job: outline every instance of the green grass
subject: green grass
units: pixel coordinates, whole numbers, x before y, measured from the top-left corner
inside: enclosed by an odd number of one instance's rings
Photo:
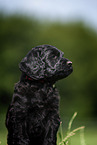
[[[81,127],[76,128],[77,127],[73,127],[73,122],[76,116],[76,113],[74,117],[74,114],[73,116],[68,124],[68,128],[66,132],[66,129],[64,132],[64,126],[62,129],[62,123],[58,133],[58,143],[57,145],[62,142],[62,140],[66,139],[65,140],[65,144],[60,144],[61,145],[65,145],[67,142],[67,145],[97,145],[97,126],[91,126],[93,127],[88,126],[88,127],[86,126],[84,130],[83,126]],[[3,113],[4,114],[0,114],[0,145],[6,145],[7,143],[7,131],[5,125],[5,114]],[[75,128],[76,129],[73,129],[71,128]]]
[[[7,143],[7,131],[5,125],[5,113],[1,113],[0,111],[0,145],[6,145]]]
[[[62,124],[61,122],[60,127],[60,128],[57,135],[57,145],[70,145],[70,141],[71,137],[73,137],[76,133],[76,132],[80,131],[80,136],[81,140],[80,138],[81,145],[87,145],[85,144],[84,133],[84,128],[86,127],[82,126],[75,129],[71,130],[72,124],[74,120],[77,115],[77,113],[76,111],[69,122],[68,127],[68,129],[65,137],[63,137]]]
[[[85,134],[84,132],[85,137],[85,141],[86,145],[97,145],[97,128],[95,129],[96,128],[91,128],[87,130],[86,129],[85,127]],[[71,138],[71,142],[70,145],[81,145],[80,137],[80,133],[76,133],[76,135]]]
[[[0,145],[7,145],[7,131],[5,130],[1,131],[0,132]]]
[[[93,128],[89,127],[88,129],[83,126],[76,128],[72,130],[73,122],[75,118],[77,115],[77,113],[75,112],[70,121],[68,124],[68,127],[67,131],[64,132],[62,127],[62,123],[60,124],[60,128],[57,135],[57,145],[96,145],[97,143],[97,126],[95,127],[91,127]]]
[[[86,129],[85,127],[85,139],[86,145],[97,145],[97,128],[92,128]],[[80,132],[77,132],[76,135],[72,136],[70,140],[70,145],[81,145],[80,138]],[[1,144],[0,145],[6,145],[7,143],[6,144],[7,140],[6,142],[7,138],[7,132],[4,128],[4,130],[0,131],[0,138]]]

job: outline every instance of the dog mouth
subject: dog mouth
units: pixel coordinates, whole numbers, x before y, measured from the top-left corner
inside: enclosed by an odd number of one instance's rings
[[[61,67],[64,71],[64,72],[67,71],[73,71],[72,62],[70,60],[66,59],[62,61],[64,62],[60,63],[62,64]]]
[[[67,76],[73,72],[72,62],[68,60],[66,63],[66,71],[64,71],[68,73],[66,73],[67,75],[65,76]]]
[[[73,69],[72,65],[68,66],[67,65],[67,70],[65,71],[72,72],[73,70]]]
[[[54,69],[57,71],[55,71],[53,76],[52,79],[56,80],[56,81],[67,77],[68,76],[73,72],[72,62],[69,60],[65,58],[63,58],[59,61],[57,69]]]
[[[61,68],[58,74],[58,76],[60,79],[65,78],[70,75],[73,71],[72,62],[70,60],[66,59],[68,61],[63,61],[62,66],[61,64]]]

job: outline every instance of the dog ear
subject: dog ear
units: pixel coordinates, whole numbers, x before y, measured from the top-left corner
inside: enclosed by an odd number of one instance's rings
[[[44,78],[45,63],[42,61],[40,56],[42,51],[41,52],[41,48],[40,51],[38,48],[38,51],[36,47],[36,49],[34,48],[33,47],[31,51],[29,51],[29,52],[22,60],[19,65],[20,70],[26,74],[28,76],[35,80],[39,80]]]

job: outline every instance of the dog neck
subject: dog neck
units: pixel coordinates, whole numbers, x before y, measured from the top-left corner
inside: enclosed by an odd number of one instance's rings
[[[38,80],[35,80],[32,78],[23,73],[22,74],[20,80],[21,81],[25,82],[29,82],[31,84],[39,84],[37,85],[42,84],[40,85],[45,84],[47,84],[51,86],[55,86],[54,84],[56,83],[52,81],[53,82],[42,79]],[[49,80],[50,80],[50,79],[49,78]],[[53,87],[53,88],[54,88],[55,87]]]
[[[35,82],[36,80],[32,79],[34,78],[28,77],[26,74],[25,79],[26,80],[28,80],[32,82]],[[42,80],[37,80],[38,81],[36,82],[44,83],[46,81]]]

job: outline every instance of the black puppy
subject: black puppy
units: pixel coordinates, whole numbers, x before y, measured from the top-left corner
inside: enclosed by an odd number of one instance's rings
[[[53,85],[54,83],[60,79],[67,77],[72,71],[72,62],[62,56],[65,54],[59,50],[57,48],[50,45],[42,45],[34,48],[26,55],[20,63],[19,67],[22,72],[21,78],[19,82],[15,85],[15,88],[11,104],[10,105],[7,113],[6,122],[6,126],[8,130],[8,145],[56,145],[56,134],[60,123],[59,112],[58,110],[59,106],[59,95],[57,90]]]

